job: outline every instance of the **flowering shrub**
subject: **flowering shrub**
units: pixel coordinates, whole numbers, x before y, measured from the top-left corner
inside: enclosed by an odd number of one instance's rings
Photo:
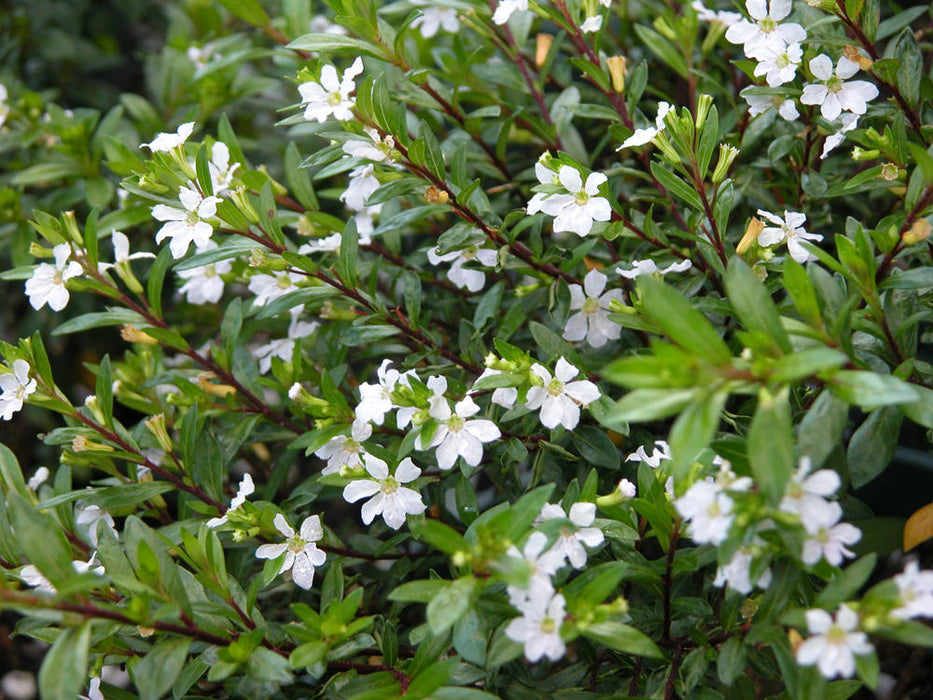
[[[59,416],[42,439],[61,455],[58,465],[21,467],[12,451],[0,448],[0,604],[23,615],[17,632],[52,644],[38,679],[43,698],[137,697],[100,679],[103,667],[124,664],[138,696],[413,698],[688,696],[844,697],[879,684],[878,641],[933,647],[933,573],[916,562],[869,582],[880,554],[893,552],[889,523],[852,494],[886,470],[907,424],[933,429],[933,367],[920,357],[929,341],[933,172],[928,8],[897,9],[872,0],[751,0],[736,13],[694,3],[330,0],[326,3],[229,0],[173,8],[172,41],[147,59],[148,95],[127,94],[109,112],[26,109],[26,87],[9,80],[0,95],[3,153],[17,152],[4,194],[32,205],[3,213],[15,229],[8,272],[58,336],[121,337],[124,349],[87,363],[97,380],[88,396],[56,383],[41,333],[1,345],[0,418],[15,423],[27,404]],[[910,545],[932,534],[921,525],[907,525]]]

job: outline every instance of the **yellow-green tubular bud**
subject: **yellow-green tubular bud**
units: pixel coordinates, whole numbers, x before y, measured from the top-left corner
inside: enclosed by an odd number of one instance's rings
[[[62,214],[62,222],[64,226],[64,232],[73,242],[79,246],[83,246],[83,237],[78,227],[75,216],[74,211],[67,211]]]
[[[712,96],[705,94],[700,94],[697,101],[697,106],[695,119],[696,131],[699,132],[703,127],[713,104],[713,100]]]
[[[625,88],[625,79],[627,75],[627,59],[622,56],[614,56],[607,58],[607,62],[613,89],[617,93],[623,93]]]
[[[721,183],[725,180],[732,165],[739,153],[739,149],[725,144],[720,144],[719,155],[719,159],[712,176],[712,180],[713,184],[717,185]]]
[[[164,414],[160,413],[151,417],[145,421],[145,427],[153,434],[161,448],[168,453],[173,452],[174,448],[173,443],[167,432]]]

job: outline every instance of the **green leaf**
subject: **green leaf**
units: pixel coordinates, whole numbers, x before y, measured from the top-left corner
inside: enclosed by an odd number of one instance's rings
[[[879,24],[875,21],[877,31],[876,40],[880,41],[896,33],[909,25],[920,16],[929,12],[929,5],[920,4],[918,6],[902,9],[895,13],[890,17]],[[872,21],[869,16],[863,24],[864,28],[868,29],[867,24]]]
[[[113,381],[109,355],[104,355],[98,367],[95,388],[96,395],[99,407],[104,417],[105,425],[112,428],[113,426]]]
[[[158,700],[172,687],[184,667],[191,642],[191,638],[166,638],[151,648],[134,664],[129,665],[128,669],[139,694],[140,700]]]
[[[635,32],[644,44],[663,62],[671,68],[682,78],[687,79],[691,73],[684,57],[674,44],[653,29],[642,25],[634,25]]]
[[[11,490],[24,498],[29,498],[26,482],[23,476],[22,471],[16,456],[6,445],[0,444],[0,477],[4,486],[2,490],[5,495]]]
[[[139,326],[145,323],[145,318],[134,311],[128,309],[112,308],[107,311],[86,313],[58,324],[52,331],[53,336],[70,334],[96,328],[127,324]]]
[[[209,166],[208,147],[206,143],[202,143],[198,151],[196,158],[196,171],[198,184],[205,196],[213,196],[213,180],[211,176]]]
[[[904,415],[898,407],[882,407],[873,411],[851,437],[847,451],[847,459],[853,488],[860,488],[874,479],[884,470],[894,457],[897,446]]]
[[[298,670],[312,666],[323,660],[329,650],[329,645],[326,641],[320,640],[313,640],[297,647],[292,651],[289,657],[290,664],[293,669]]]
[[[310,210],[315,210],[319,208],[319,203],[306,170],[300,167],[302,158],[297,146],[290,141],[285,154],[285,173],[286,181],[294,197],[301,205]]]
[[[843,370],[836,373],[827,386],[836,395],[851,404],[858,405],[863,411],[869,411],[882,406],[911,403],[920,399],[919,395],[910,384],[891,375],[885,375],[867,371]]]
[[[576,350],[566,341],[551,329],[544,325],[534,321],[529,322],[529,329],[539,348],[551,359],[563,357],[571,363],[579,366],[581,359]]]
[[[730,686],[743,674],[746,664],[746,652],[744,643],[740,638],[732,636],[721,646],[717,659],[717,671],[719,678],[725,686]]]
[[[166,246],[159,253],[150,269],[147,284],[147,299],[154,315],[158,317],[162,316],[162,300],[161,295],[165,277],[169,269],[173,262],[173,259],[170,248]]]
[[[671,465],[671,470],[676,483],[685,477],[690,466],[701,450],[707,447],[714,437],[728,393],[719,391],[698,399],[687,406],[677,419],[671,429],[669,441],[673,457]]]
[[[351,287],[356,286],[357,276],[358,254],[359,237],[356,226],[354,217],[349,217],[342,233],[338,260],[337,271],[341,279]]]
[[[381,53],[375,46],[359,38],[326,33],[310,33],[301,36],[289,43],[286,48],[299,51],[309,51],[321,53],[345,53],[356,56],[362,54],[378,58],[382,57]],[[238,0],[228,0],[228,2],[235,2]]]
[[[774,355],[792,353],[790,340],[780,320],[777,309],[768,291],[742,259],[736,257],[731,260],[726,273],[725,286],[729,300],[746,329],[750,331],[758,331],[771,340]]]
[[[54,586],[59,587],[74,575],[71,548],[60,526],[48,516],[41,513],[19,495],[9,492],[6,496],[19,546],[23,554]]]
[[[779,382],[794,382],[843,365],[848,361],[848,357],[843,353],[829,347],[821,346],[806,349],[784,356],[772,365],[769,375],[771,380]]]
[[[652,162],[650,167],[652,173],[663,186],[673,194],[684,201],[698,211],[704,211],[703,205],[699,195],[693,187],[685,182],[678,176],[669,170],[666,165],[656,162]]]
[[[868,580],[872,573],[877,562],[877,554],[871,553],[846,566],[842,573],[831,580],[815,599],[814,605],[830,610],[834,609],[841,603],[852,599]]]
[[[816,328],[821,328],[823,324],[815,289],[804,267],[787,255],[783,268],[783,280],[784,286],[794,303],[803,320],[810,325]]]
[[[424,143],[424,158],[423,163],[436,178],[442,182],[446,180],[446,168],[442,151],[439,143],[431,128],[426,123],[422,121],[419,126],[419,139]]]
[[[446,634],[451,627],[469,610],[476,585],[476,579],[471,575],[458,579],[440,590],[427,605],[426,614],[428,624],[433,634],[438,636]]]
[[[795,467],[794,444],[788,390],[785,388],[773,396],[767,394],[762,390],[759,400],[759,404],[753,417],[748,436],[748,453],[752,473],[762,493],[772,505],[776,505],[783,497],[786,485]]]
[[[91,621],[86,621],[79,627],[66,629],[61,632],[44,658],[38,678],[40,696],[45,700],[74,700],[84,688],[88,677],[87,666],[91,635]]]
[[[634,422],[643,422],[657,420],[671,416],[680,412],[695,399],[698,392],[694,389],[650,388],[633,390],[619,400],[608,413],[609,419],[614,422],[624,423],[629,421]]]
[[[487,630],[484,621],[476,611],[471,609],[461,616],[454,625],[453,630],[452,643],[455,651],[467,662],[476,666],[483,667],[485,663],[487,635]]]
[[[799,453],[810,457],[813,468],[819,468],[833,450],[840,442],[844,430],[847,424],[849,408],[846,402],[836,396],[831,392],[824,389],[813,403],[801,422],[798,431],[798,443]]]
[[[637,279],[642,299],[643,313],[656,323],[677,344],[701,357],[719,364],[728,364],[732,358],[729,348],[709,321],[686,299],[672,288],[648,275],[642,275]]]
[[[404,583],[395,588],[388,596],[390,600],[401,602],[412,602],[427,603],[443,589],[449,585],[448,581],[440,579],[427,579]]]
[[[434,697],[433,693],[444,684],[451,675],[455,666],[460,662],[455,657],[436,661],[415,675],[404,694],[406,698],[420,699]]]
[[[262,6],[258,0],[219,0],[224,7],[233,14],[248,23],[256,27],[261,28],[265,27],[270,24],[270,19]]]
[[[933,267],[921,267],[903,271],[896,271],[890,275],[879,285],[879,289],[928,289],[933,287]]]
[[[650,638],[635,628],[620,622],[606,621],[583,627],[580,631],[582,635],[613,649],[627,653],[650,658],[663,659],[665,655]]]
[[[409,526],[416,539],[422,540],[449,555],[469,549],[466,541],[451,527],[436,520],[411,517],[408,521]]]

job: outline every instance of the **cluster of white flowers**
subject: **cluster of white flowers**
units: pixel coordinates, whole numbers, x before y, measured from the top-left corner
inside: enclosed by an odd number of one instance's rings
[[[529,202],[526,208],[527,215],[531,215],[542,212],[554,218],[553,229],[555,233],[569,231],[582,237],[590,234],[594,222],[605,222],[610,220],[612,212],[608,199],[599,195],[599,189],[608,179],[604,173],[594,172],[590,173],[584,182],[580,171],[575,167],[562,164],[556,172],[547,166],[550,155],[545,153],[534,166],[539,183],[547,189],[537,192]]]
[[[528,577],[524,586],[508,585],[507,590],[510,602],[522,614],[509,622],[504,633],[512,640],[523,644],[526,658],[533,663],[546,656],[554,662],[565,654],[566,646],[560,634],[560,629],[565,617],[565,597],[555,591],[552,578],[567,562],[575,569],[582,569],[588,557],[586,547],[595,548],[604,542],[604,535],[599,528],[594,526],[596,504],[579,502],[572,505],[568,514],[559,504],[545,504],[534,525],[553,519],[567,519],[571,523],[564,527],[553,544],[545,550],[549,538],[538,530],[530,535],[521,551],[513,545],[506,553],[507,557],[521,562],[527,567]]]
[[[12,371],[0,373],[0,418],[7,421],[11,419],[13,414],[21,410],[25,401],[37,388],[37,383],[35,379],[30,377],[31,368],[28,362],[22,359],[15,359],[12,365]]]
[[[802,227],[807,218],[805,214],[799,212],[785,211],[783,219],[772,213],[759,209],[757,213],[773,225],[763,228],[757,238],[757,243],[763,247],[770,247],[786,241],[789,255],[800,264],[816,258],[800,244],[802,240],[819,241],[823,239],[822,235],[808,232]]]

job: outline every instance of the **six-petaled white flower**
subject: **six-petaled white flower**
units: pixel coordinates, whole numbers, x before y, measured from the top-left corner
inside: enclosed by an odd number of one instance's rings
[[[540,380],[541,385],[529,387],[526,397],[526,407],[532,410],[540,409],[540,421],[546,428],[555,428],[558,424],[569,430],[573,430],[578,425],[580,414],[580,406],[585,406],[597,400],[601,395],[597,386],[588,380],[571,381],[580,371],[562,357],[557,360],[554,377],[542,364],[534,363],[529,370]]]
[[[25,285],[25,292],[29,298],[30,305],[37,310],[47,303],[52,310],[57,311],[64,309],[71,297],[65,283],[70,279],[79,276],[83,271],[81,266],[78,262],[73,260],[69,261],[72,251],[70,244],[62,243],[53,247],[55,265],[41,262]]]
[[[796,262],[803,263],[816,258],[801,244],[801,240],[821,241],[824,236],[807,232],[803,227],[806,217],[804,213],[784,211],[784,220],[772,213],[759,209],[757,214],[775,225],[766,227],[758,234],[757,241],[760,246],[767,247],[786,241],[788,252]]]
[[[541,210],[555,218],[553,226],[554,232],[572,232],[582,237],[590,233],[594,222],[610,221],[612,211],[610,203],[605,197],[599,196],[599,187],[608,180],[604,173],[591,172],[584,183],[579,169],[568,165],[562,165],[558,172],[558,178],[561,185],[569,194],[555,193],[546,198],[541,206]]]
[[[484,443],[493,441],[501,437],[501,431],[492,421],[484,419],[471,419],[481,408],[468,396],[456,403],[453,413],[446,399],[433,402],[429,412],[430,416],[439,422],[429,444],[425,448],[419,435],[416,441],[416,449],[436,448],[436,456],[440,469],[447,470],[453,467],[458,457],[462,457],[469,466],[477,466],[482,459]]]
[[[207,244],[213,233],[213,227],[207,220],[215,217],[218,203],[222,201],[218,196],[202,196],[192,181],[186,186],[182,186],[179,191],[179,199],[183,208],[174,207],[163,204],[157,204],[152,209],[153,217],[164,224],[156,234],[156,242],[160,243],[167,238],[171,239],[170,248],[173,258],[177,259],[184,256],[193,241],[197,248],[201,248]]]
[[[618,339],[621,334],[621,327],[608,319],[608,310],[612,300],[622,301],[622,290],[616,289],[603,293],[608,279],[604,274],[594,269],[585,276],[583,286],[575,284],[569,286],[571,298],[569,310],[578,312],[569,316],[562,335],[566,340],[577,341],[585,339],[594,348],[602,347],[607,341]]]
[[[459,21],[457,12],[454,8],[435,6],[425,0],[413,0],[413,4],[420,9],[422,14],[413,20],[410,26],[414,28],[420,27],[421,37],[428,38],[434,37],[441,28],[448,32],[455,33],[459,30]]]
[[[275,559],[284,554],[284,559],[278,573],[282,574],[291,569],[294,583],[304,589],[309,589],[312,585],[315,567],[322,565],[325,561],[327,555],[314,544],[324,536],[319,515],[310,516],[304,520],[297,534],[280,512],[275,517],[273,522],[277,530],[286,538],[286,542],[277,544],[264,544],[257,548],[256,557],[264,559]]]
[[[28,362],[22,359],[15,359],[10,372],[0,374],[0,411],[0,417],[4,420],[10,420],[15,412],[21,410],[25,401],[37,389],[37,381],[29,376],[31,368]]]
[[[200,305],[207,303],[217,303],[222,296],[224,289],[224,281],[221,275],[230,273],[232,269],[232,263],[228,260],[223,260],[186,270],[181,270],[176,273],[185,283],[177,290],[186,297],[188,303]],[[210,240],[199,251],[204,252],[218,248],[217,244]]]
[[[353,118],[354,99],[349,96],[356,88],[354,79],[363,72],[363,63],[361,58],[357,57],[350,67],[345,70],[341,78],[339,78],[335,67],[329,64],[322,67],[319,82],[309,81],[297,86],[305,106],[304,119],[310,121],[314,120],[323,123],[331,116],[340,121],[347,121]]]
[[[523,644],[526,658],[535,663],[545,656],[552,661],[560,659],[567,649],[560,635],[560,629],[564,619],[566,602],[564,596],[560,593],[553,595],[540,595],[530,598],[519,607],[522,615],[510,621],[505,630],[506,637]]]
[[[585,565],[587,558],[586,546],[592,548],[600,545],[604,540],[603,532],[598,528],[592,526],[595,520],[596,508],[595,503],[579,502],[571,506],[569,514],[558,504],[547,504],[543,506],[536,522],[541,522],[557,518],[568,518],[572,524],[563,528],[557,539],[548,551],[556,553],[567,560],[573,568],[580,569]]]
[[[806,612],[807,627],[812,636],[803,642],[797,650],[796,661],[803,666],[817,665],[820,672],[826,678],[842,677],[847,678],[855,674],[856,666],[854,655],[865,655],[873,653],[873,648],[864,632],[857,631],[859,621],[858,614],[845,604],[841,604],[834,619],[829,613],[821,609],[814,609]]]
[[[911,560],[906,564],[903,573],[896,575],[893,580],[897,586],[899,595],[899,606],[891,611],[891,615],[900,619],[911,619],[917,617],[933,618],[933,571],[927,570],[920,570],[916,560]]]
[[[226,523],[231,512],[240,507],[255,490],[255,486],[252,477],[249,473],[245,473],[238,487],[237,493],[232,499],[229,507],[225,513],[221,516],[210,519],[207,523],[207,527],[214,528]]]
[[[395,530],[403,525],[408,514],[419,515],[427,509],[419,492],[402,485],[414,481],[422,472],[408,457],[399,463],[395,470],[394,475],[390,475],[385,461],[367,453],[363,455],[363,461],[366,471],[372,478],[351,481],[344,489],[343,496],[346,501],[352,503],[364,498],[370,498],[362,507],[361,514],[363,523],[369,525],[377,515],[381,514],[386,524]]]
[[[803,104],[812,105],[819,105],[822,116],[828,120],[835,120],[844,110],[860,115],[867,111],[867,103],[879,95],[878,88],[871,82],[859,80],[845,82],[859,71],[859,64],[843,56],[839,60],[834,71],[831,58],[823,53],[810,60],[810,71],[819,83],[805,85],[800,99]]]
[[[782,47],[768,46],[762,49],[759,55],[759,61],[754,72],[755,76],[765,76],[767,84],[771,87],[777,87],[793,80],[803,55],[800,45],[795,43]]]
[[[168,152],[183,145],[194,130],[195,122],[187,122],[180,125],[175,133],[167,132],[159,133],[154,140],[148,143],[141,144],[140,148],[145,147],[149,148],[151,152]]]
[[[325,475],[339,473],[343,468],[352,469],[362,467],[362,458],[365,453],[362,443],[372,436],[372,427],[370,423],[358,420],[353,422],[350,436],[340,435],[333,438],[315,452],[316,456],[323,460],[327,460],[327,464],[320,474]]]

